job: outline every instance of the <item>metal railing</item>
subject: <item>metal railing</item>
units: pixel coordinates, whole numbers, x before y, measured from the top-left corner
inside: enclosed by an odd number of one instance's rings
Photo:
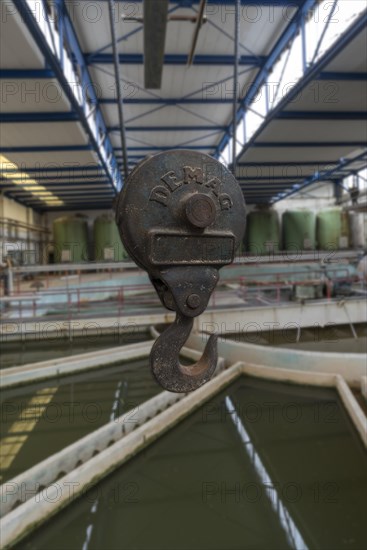
[[[48,288],[44,290],[18,290],[9,296],[0,298],[3,322],[16,321],[45,318],[52,320],[62,318],[70,321],[74,319],[130,315],[138,315],[144,313],[162,311],[163,307],[152,285],[144,282],[130,285],[122,285],[116,279],[116,285],[96,284],[89,286],[71,286]],[[292,289],[296,286],[323,286],[325,299],[331,300],[334,285],[351,285],[359,282],[363,291],[363,282],[346,267],[336,267],[320,268],[298,270],[293,272],[275,271],[271,273],[255,270],[251,274],[225,278],[220,280],[209,301],[208,308],[219,308],[274,305],[290,299]]]

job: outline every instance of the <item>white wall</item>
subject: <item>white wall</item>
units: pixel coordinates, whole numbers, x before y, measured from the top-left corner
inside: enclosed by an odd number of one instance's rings
[[[34,224],[39,222],[37,213],[21,204],[9,198],[4,196],[0,196],[0,218],[7,218],[21,222]]]
[[[295,194],[284,200],[275,203],[274,208],[278,211],[280,216],[282,215],[285,210],[301,209],[303,208],[312,210],[316,212],[325,208],[336,205],[336,202],[334,192],[334,184],[330,182],[318,182],[313,185],[309,186],[305,190]]]
[[[52,225],[54,220],[58,218],[68,216],[72,216],[76,214],[80,214],[86,216],[88,223],[89,229],[92,229],[93,225],[95,219],[102,214],[113,213],[112,209],[106,210],[107,209],[99,210],[87,210],[77,211],[79,210],[71,211],[50,211],[43,214],[44,222],[51,231],[52,229]]]

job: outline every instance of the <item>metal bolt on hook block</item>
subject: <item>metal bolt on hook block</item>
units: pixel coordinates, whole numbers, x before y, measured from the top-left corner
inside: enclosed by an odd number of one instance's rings
[[[158,382],[164,389],[174,392],[190,392],[201,386],[211,378],[217,365],[217,335],[211,335],[201,358],[195,365],[184,366],[179,363],[179,352],[190,334],[195,316],[202,314],[219,279],[219,269],[233,261],[236,248],[242,240],[245,228],[245,204],[241,190],[236,180],[227,168],[209,156],[188,150],[171,150],[143,160],[130,174],[119,196],[116,212],[116,220],[124,246],[136,263],[147,271],[163,305],[168,309],[176,312],[175,322],[159,336],[152,348],[150,362],[153,374]]]

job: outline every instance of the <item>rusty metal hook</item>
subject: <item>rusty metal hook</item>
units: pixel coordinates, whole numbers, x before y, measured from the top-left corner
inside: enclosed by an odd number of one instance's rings
[[[199,361],[192,365],[185,366],[180,363],[179,358],[179,354],[191,331],[194,319],[177,312],[175,321],[160,335],[153,345],[150,356],[150,365],[154,376],[159,384],[165,389],[172,392],[183,393],[191,392],[206,383],[213,375],[217,365],[218,354],[217,349],[217,340],[218,336],[215,334],[211,335],[207,343],[203,354]]]
[[[163,306],[171,311],[176,311],[176,320],[157,340],[152,348],[150,362],[153,375],[161,386],[170,391],[184,393],[194,390],[209,380],[215,370],[217,362],[216,336],[212,336],[208,341],[203,355],[195,365],[185,366],[179,363],[179,354],[189,335],[193,325],[193,319],[204,312],[219,278],[219,269],[233,262],[236,250],[244,235],[246,210],[242,190],[232,174],[218,161],[201,153],[183,149],[166,151],[145,159],[130,173],[121,192],[116,211],[116,219],[122,241],[127,251],[136,264],[147,271]]]

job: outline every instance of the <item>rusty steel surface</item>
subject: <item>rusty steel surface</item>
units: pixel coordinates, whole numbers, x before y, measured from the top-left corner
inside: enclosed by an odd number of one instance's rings
[[[130,174],[119,197],[116,210],[116,220],[122,241],[127,251],[139,266],[147,271],[163,305],[168,309],[176,312],[176,320],[157,340],[151,352],[150,361],[153,374],[161,386],[169,391],[180,392],[192,391],[208,381],[214,372],[217,361],[216,337],[209,339],[202,358],[194,365],[186,367],[179,363],[179,352],[189,335],[194,318],[204,311],[219,278],[218,269],[233,262],[236,249],[244,236],[246,211],[242,192],[233,175],[218,161],[206,155],[188,150],[172,150],[144,159]]]

